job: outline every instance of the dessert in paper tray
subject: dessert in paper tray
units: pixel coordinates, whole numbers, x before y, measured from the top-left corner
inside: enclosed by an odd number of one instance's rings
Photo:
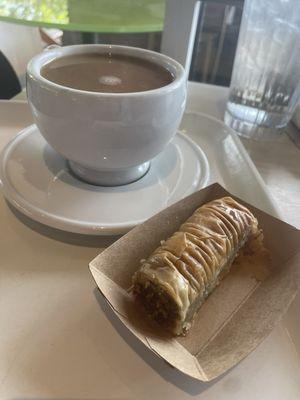
[[[296,294],[300,281],[299,267],[300,261],[300,231],[238,199],[216,183],[174,204],[135,228],[104,251],[90,263],[90,270],[100,290],[114,311],[133,334],[159,356],[184,373],[199,380],[208,381],[220,375],[243,359],[268,335],[287,309]]]

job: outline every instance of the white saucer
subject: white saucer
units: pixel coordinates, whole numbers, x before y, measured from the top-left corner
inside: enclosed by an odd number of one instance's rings
[[[6,147],[2,153],[0,169],[0,178],[4,195],[8,201],[20,211],[35,220],[49,226],[70,232],[94,235],[121,234],[173,203],[206,185],[209,173],[209,167],[206,157],[201,148],[185,135],[178,133],[168,147],[152,161],[149,172],[141,179],[131,184],[115,187],[99,187],[88,184],[74,177],[68,168],[66,161],[47,144],[35,125],[31,125],[18,134]]]

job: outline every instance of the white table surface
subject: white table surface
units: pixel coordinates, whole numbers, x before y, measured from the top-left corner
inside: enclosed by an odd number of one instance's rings
[[[283,323],[248,357],[225,375],[210,383],[201,383],[188,378],[171,368],[136,341],[132,336],[110,312],[99,294],[87,269],[87,263],[103,248],[110,244],[115,238],[85,240],[51,231],[43,232],[42,227],[20,216],[17,218],[1,196],[0,201],[0,222],[5,228],[5,235],[1,235],[0,248],[0,400],[77,399],[87,400],[98,399],[190,399],[291,400],[300,400],[300,364],[296,349],[300,345],[297,341],[297,334],[300,330],[300,317],[297,321],[294,316],[300,305],[299,296],[291,307]],[[299,161],[300,151],[284,136],[272,142],[261,142],[243,141],[286,221],[300,228],[300,174]],[[198,84],[190,84],[187,109],[204,112],[222,119],[228,89]],[[0,132],[0,149],[13,133],[21,128],[8,126]],[[295,345],[287,336],[286,326],[294,334]],[[28,125],[28,116],[24,115],[24,126]]]

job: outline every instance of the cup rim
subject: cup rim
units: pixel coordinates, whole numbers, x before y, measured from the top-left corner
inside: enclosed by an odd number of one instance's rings
[[[185,70],[181,64],[167,55],[150,50],[129,46],[105,44],[83,44],[81,45],[59,46],[50,46],[41,53],[32,58],[27,65],[27,70],[26,74],[31,78],[42,83],[44,87],[52,88],[58,91],[67,93],[98,97],[110,97],[110,98],[160,95],[173,90],[179,86],[185,78]],[[56,58],[62,57],[68,55],[89,53],[92,52],[98,53],[100,49],[103,52],[109,50],[114,51],[118,54],[129,54],[141,58],[145,58],[168,69],[172,73],[174,77],[173,81],[164,86],[149,90],[133,92],[98,92],[83,90],[61,85],[51,81],[42,76],[40,72],[42,67]]]

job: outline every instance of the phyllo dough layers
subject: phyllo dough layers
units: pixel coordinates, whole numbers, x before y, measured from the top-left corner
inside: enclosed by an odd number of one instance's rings
[[[196,313],[206,298],[216,286],[220,280],[229,270],[241,247],[253,236],[258,235],[258,222],[251,212],[245,207],[230,197],[225,197],[210,202],[198,208],[188,220],[175,233],[153,252],[134,275],[133,280],[133,293],[142,304],[151,318],[155,320],[162,326],[177,335],[184,334],[189,328]]]

